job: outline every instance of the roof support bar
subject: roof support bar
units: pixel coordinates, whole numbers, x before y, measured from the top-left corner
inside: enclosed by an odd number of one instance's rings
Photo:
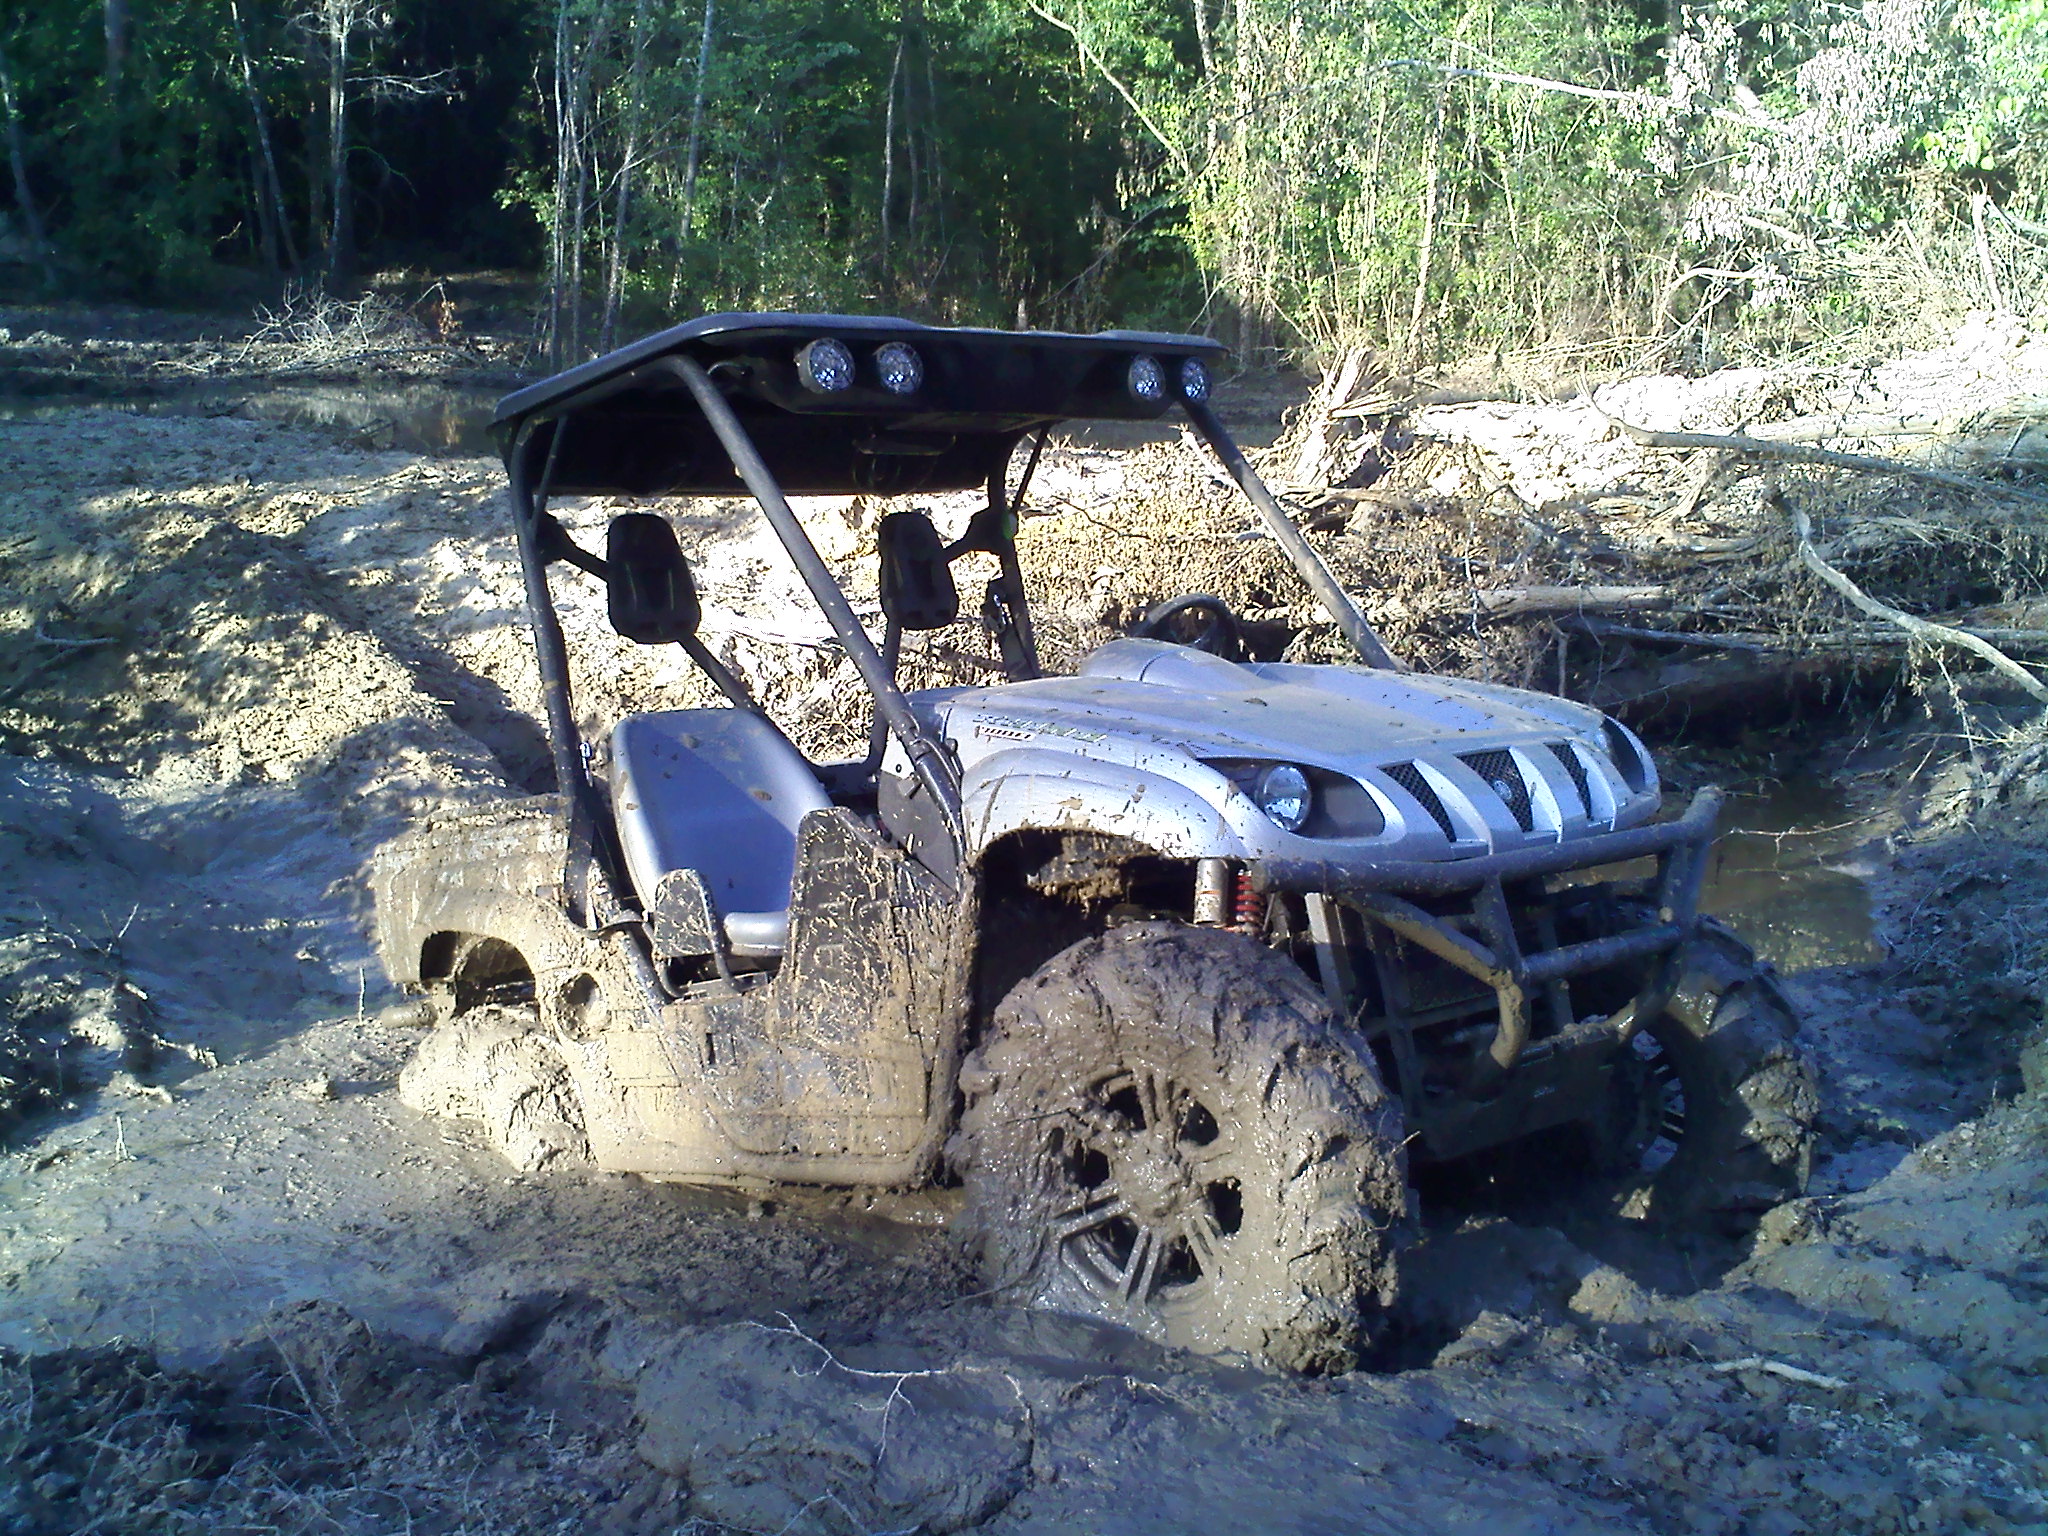
[[[740,476],[796,564],[799,573],[873,696],[878,714],[905,749],[920,780],[941,811],[959,853],[965,854],[961,802],[954,770],[942,747],[923,730],[888,668],[854,613],[742,424],[716,384],[695,360],[683,354],[661,359],[690,390]]]
[[[1398,671],[1409,670],[1386,647],[1351,598],[1248,463],[1205,400],[1184,400],[1186,415],[1254,506],[1289,560],[1326,609],[1356,652],[1371,666]]]
[[[565,640],[548,582],[540,524],[553,465],[552,451],[538,491],[527,483],[528,454],[516,450],[508,456],[516,536],[545,709],[548,739],[558,792],[564,797],[569,821],[570,866],[564,883],[571,921],[596,927],[611,919],[618,891],[631,888],[622,882],[623,864],[614,846],[611,827],[585,769],[581,737],[574,720]],[[586,871],[593,858],[603,884],[596,890]],[[556,443],[567,424],[557,423]]]

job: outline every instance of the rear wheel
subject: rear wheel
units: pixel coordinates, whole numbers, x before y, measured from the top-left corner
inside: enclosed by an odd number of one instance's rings
[[[494,1147],[515,1166],[529,1173],[552,1165],[583,1166],[591,1160],[580,1098],[556,1044],[543,1030],[534,1005],[522,1004],[479,1006],[437,1027],[423,1040],[399,1077],[399,1099],[420,1112],[475,1122]]]
[[[963,1228],[991,1283],[1033,1305],[1106,1319],[1176,1346],[1252,1353],[1286,1369],[1348,1370],[1369,1339],[1372,1317],[1393,1299],[1395,1236],[1406,1206],[1401,1120],[1367,1056],[1343,1038],[1321,994],[1287,960],[1236,935],[1151,922],[1122,928],[1064,951],[1014,988],[997,1010],[989,1038],[960,1073],[967,1104],[952,1150],[967,1189]]]

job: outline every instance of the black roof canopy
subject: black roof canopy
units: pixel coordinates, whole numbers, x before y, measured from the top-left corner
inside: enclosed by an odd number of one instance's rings
[[[651,336],[505,397],[493,417],[493,431],[514,477],[536,485],[552,455],[551,491],[590,494],[739,494],[743,488],[732,463],[678,370],[675,360],[689,357],[716,382],[783,490],[796,494],[895,493],[968,489],[984,485],[1026,433],[1067,419],[1153,421],[1182,399],[1182,365],[1193,359],[1212,369],[1225,349],[1199,336],[1119,331],[1091,335],[932,327],[896,318],[781,314],[721,314],[700,318]],[[855,362],[851,385],[827,394],[805,386],[797,354],[828,337],[845,348]],[[891,393],[878,378],[876,353],[893,342],[915,351],[923,377],[914,391]],[[1130,387],[1132,365],[1142,355],[1159,363],[1163,387],[1157,399],[1143,399]]]

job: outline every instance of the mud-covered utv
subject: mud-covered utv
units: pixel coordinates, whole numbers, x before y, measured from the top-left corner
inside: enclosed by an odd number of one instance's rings
[[[435,998],[441,1021],[408,1074],[412,1101],[486,1118],[503,1146],[529,1162],[563,1151],[654,1179],[902,1188],[958,1180],[964,1230],[993,1289],[1020,1301],[1106,1317],[1163,1340],[1315,1369],[1347,1365],[1393,1294],[1412,1165],[1466,1159],[1517,1143],[1555,1179],[1635,1175],[1643,1214],[1737,1219],[1801,1189],[1813,1099],[1784,999],[1737,941],[1695,913],[1719,796],[1710,789],[1665,822],[1652,758],[1624,726],[1557,697],[1421,675],[1398,664],[1232,443],[1209,404],[1216,344],[1188,335],[1006,333],[837,316],[719,315],[681,325],[506,398],[497,413],[559,789],[413,832],[383,849],[373,870],[380,940],[393,979]],[[1040,669],[1016,539],[1022,485],[1057,422],[1155,420],[1174,409],[1212,449],[1360,660],[1344,667],[1245,659],[1236,616],[1213,596],[1177,597],[1058,677]],[[547,509],[552,494],[724,497],[751,492],[873,700],[874,742],[861,760],[809,762],[698,636],[699,599],[672,524],[649,511],[615,516],[602,553],[579,546]],[[682,647],[728,705],[631,713],[597,741],[578,733],[552,580],[604,582],[612,626],[635,643]],[[919,510],[896,510],[878,524],[881,635],[869,635],[785,495],[909,495],[985,489],[986,504],[949,543]],[[905,632],[981,625],[1006,681],[905,692],[894,676]],[[954,566],[972,554],[987,579],[964,613]]]

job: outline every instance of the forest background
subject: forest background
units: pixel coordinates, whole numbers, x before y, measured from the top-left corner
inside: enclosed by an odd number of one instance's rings
[[[2039,309],[1996,252],[2048,250],[2048,0],[546,0],[7,0],[0,18],[0,101],[9,164],[0,176],[0,280],[12,290],[190,305],[298,286],[342,293],[372,270],[538,272],[534,357],[560,365],[671,318],[720,308],[879,309],[953,323],[1207,328],[1244,352],[1323,363],[1362,343],[1415,368],[1487,351],[1686,368],[1816,346],[1875,325],[1923,326],[1931,306]]]

